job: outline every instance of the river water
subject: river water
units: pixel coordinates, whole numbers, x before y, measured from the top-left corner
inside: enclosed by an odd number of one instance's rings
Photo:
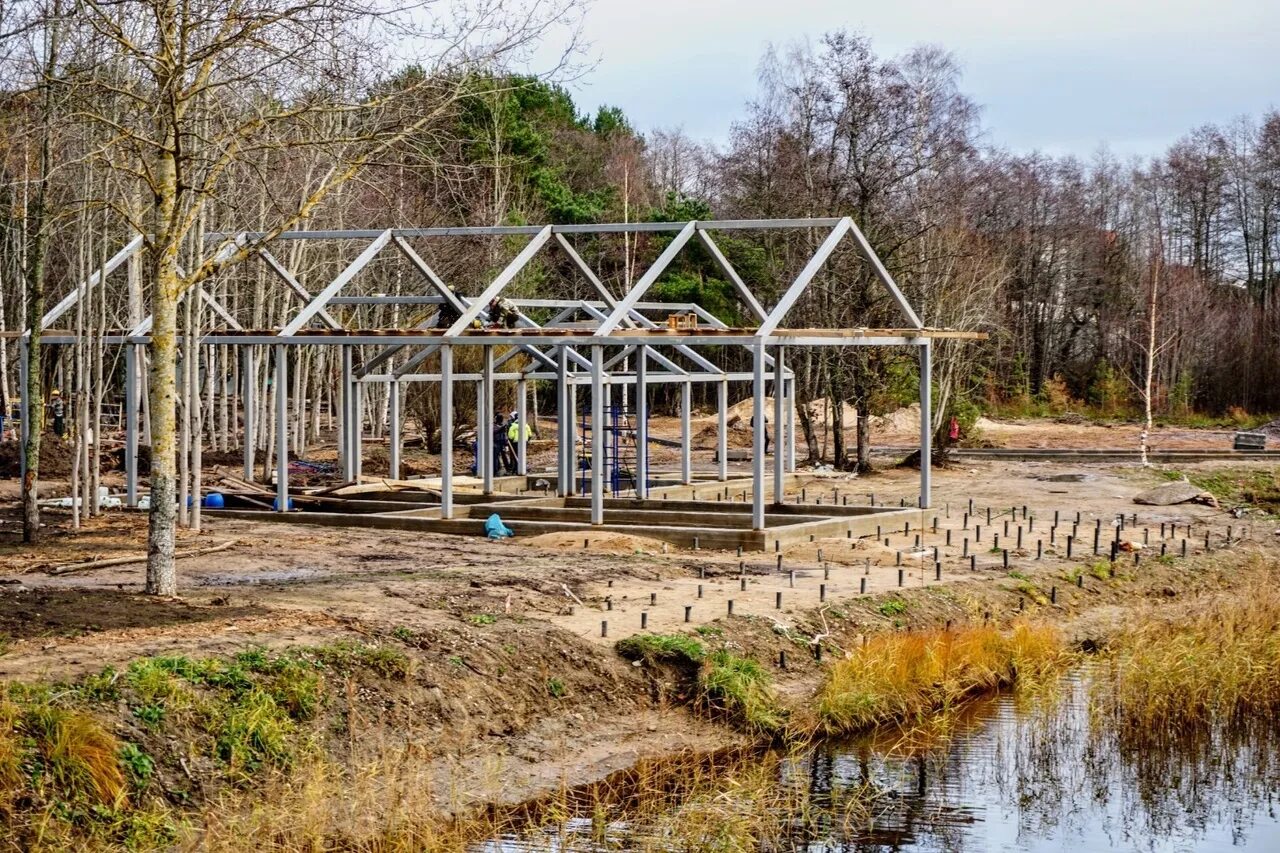
[[[585,802],[542,830],[492,841],[484,851],[594,850],[931,851],[1280,851],[1280,768],[1273,753],[1277,732],[1257,726],[1232,735],[1208,734],[1165,748],[1134,748],[1118,741],[1107,722],[1090,713],[1085,681],[1074,675],[1048,694],[1036,697],[1001,695],[968,704],[927,735],[883,731],[764,762],[778,787],[798,794],[768,800],[770,808],[786,812],[760,824],[761,831],[743,833],[740,822],[762,799],[739,804],[741,764],[720,766],[710,776],[711,793],[701,790],[699,807],[714,813],[679,825],[651,813],[643,817]],[[716,820],[739,820],[736,833],[717,828]],[[668,811],[683,812],[686,806],[673,800]]]

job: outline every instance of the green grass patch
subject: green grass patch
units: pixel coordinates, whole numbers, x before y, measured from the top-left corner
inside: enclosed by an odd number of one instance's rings
[[[1016,590],[1040,606],[1045,606],[1050,603],[1048,597],[1034,584],[1028,580],[1024,580],[1017,583]]]
[[[749,730],[764,734],[775,734],[780,732],[786,721],[785,711],[780,707],[769,674],[756,661],[738,657],[723,649],[710,655],[703,664],[699,674],[699,705],[714,712],[724,714]]]
[[[882,616],[889,617],[899,616],[905,614],[908,608],[907,602],[900,599],[890,599],[879,604],[876,609]]]
[[[680,634],[639,634],[619,640],[615,645],[615,650],[626,659],[633,660],[642,660],[648,664],[659,662],[698,665],[706,658],[706,650],[702,643],[695,639]]]

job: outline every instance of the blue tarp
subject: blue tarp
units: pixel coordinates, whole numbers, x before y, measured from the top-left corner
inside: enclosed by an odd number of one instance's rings
[[[489,516],[485,523],[485,530],[486,534],[489,539],[499,539],[514,536],[514,531],[508,527],[504,525],[499,515],[495,513]]]

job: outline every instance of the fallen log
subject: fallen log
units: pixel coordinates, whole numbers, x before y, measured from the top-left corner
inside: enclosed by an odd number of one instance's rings
[[[147,561],[147,555],[133,556],[91,560],[83,562],[60,565],[45,569],[49,575],[59,575],[81,571]],[[225,551],[237,544],[239,540],[230,540],[218,545],[176,553],[173,558],[178,559]]]

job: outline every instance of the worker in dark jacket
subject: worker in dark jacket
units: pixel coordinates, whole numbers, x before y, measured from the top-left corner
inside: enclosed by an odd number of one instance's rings
[[[55,435],[59,438],[63,438],[66,434],[65,411],[65,404],[58,389],[54,389],[51,394],[50,409],[50,413],[52,420],[52,428]]]

